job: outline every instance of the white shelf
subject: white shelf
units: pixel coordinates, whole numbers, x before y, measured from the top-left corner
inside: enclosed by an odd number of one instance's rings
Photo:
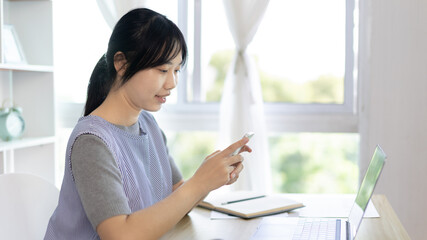
[[[26,63],[12,63],[0,62],[0,100],[9,99],[15,104],[23,109],[23,117],[26,123],[24,138],[6,142],[0,140],[0,174],[7,172],[24,172],[34,174],[49,180],[50,182],[55,183],[56,156],[55,113],[54,76],[53,57],[53,49],[52,0],[0,0],[0,24],[13,25],[19,39],[20,45],[25,56]],[[2,51],[4,42],[0,40],[0,54],[6,54]],[[4,31],[4,27],[0,26],[0,31]],[[0,55],[0,61],[5,58]]]
[[[53,72],[53,66],[39,65],[18,64],[17,64],[0,64],[0,70],[7,70],[20,71],[39,72]]]
[[[0,152],[8,150],[24,148],[38,146],[55,143],[56,139],[56,138],[52,136],[50,137],[30,138],[25,138],[6,142],[4,141],[0,141]]]
[[[8,0],[6,1],[13,2],[24,2],[25,1],[34,2],[41,1],[39,2],[48,1],[53,1],[51,0]]]

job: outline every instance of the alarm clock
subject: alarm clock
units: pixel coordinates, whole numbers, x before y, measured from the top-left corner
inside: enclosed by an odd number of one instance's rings
[[[10,108],[0,108],[0,138],[4,141],[8,141],[19,138],[22,136],[25,129],[25,124],[24,120],[22,116],[22,109],[16,107],[12,107]]]

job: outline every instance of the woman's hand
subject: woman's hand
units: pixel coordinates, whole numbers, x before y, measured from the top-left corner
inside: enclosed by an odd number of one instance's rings
[[[249,140],[246,136],[240,140],[234,143],[222,151],[217,151],[206,157],[204,161],[198,169],[192,178],[206,194],[215,189],[227,184],[231,184],[235,182],[238,178],[239,174],[243,168],[243,157],[239,154],[232,156],[231,155],[234,151],[240,147],[242,147],[239,153],[244,152],[250,152],[253,150],[245,145]]]
[[[226,184],[230,184],[236,181],[243,168],[242,162],[244,158],[239,154],[232,156],[230,155],[239,147],[243,146],[239,153],[244,152],[250,152],[253,150],[244,144],[250,140],[246,137],[231,145],[223,151],[216,151],[207,157],[193,176],[188,181],[175,184],[173,192],[166,198],[148,207],[135,212],[129,215],[118,215],[107,219],[101,222],[96,229],[101,239],[158,239],[170,229],[204,197],[211,191]]]

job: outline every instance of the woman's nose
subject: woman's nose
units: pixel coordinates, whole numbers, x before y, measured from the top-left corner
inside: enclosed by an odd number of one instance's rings
[[[172,90],[173,89],[177,86],[178,78],[178,74],[174,72],[170,74],[169,74],[165,83],[165,84],[164,88],[168,90]]]

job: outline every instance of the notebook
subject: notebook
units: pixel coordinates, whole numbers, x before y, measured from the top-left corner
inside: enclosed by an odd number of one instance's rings
[[[253,240],[284,239],[342,239],[353,240],[359,228],[368,204],[383,168],[386,159],[386,155],[379,145],[377,146],[356,196],[355,201],[347,219],[317,218],[288,218],[264,219],[259,225],[257,230],[251,239]]]
[[[219,192],[214,191],[207,196],[198,206],[212,210],[247,219],[275,214],[293,210],[305,206],[301,203],[279,195],[264,195],[249,191],[235,191],[227,193]]]

